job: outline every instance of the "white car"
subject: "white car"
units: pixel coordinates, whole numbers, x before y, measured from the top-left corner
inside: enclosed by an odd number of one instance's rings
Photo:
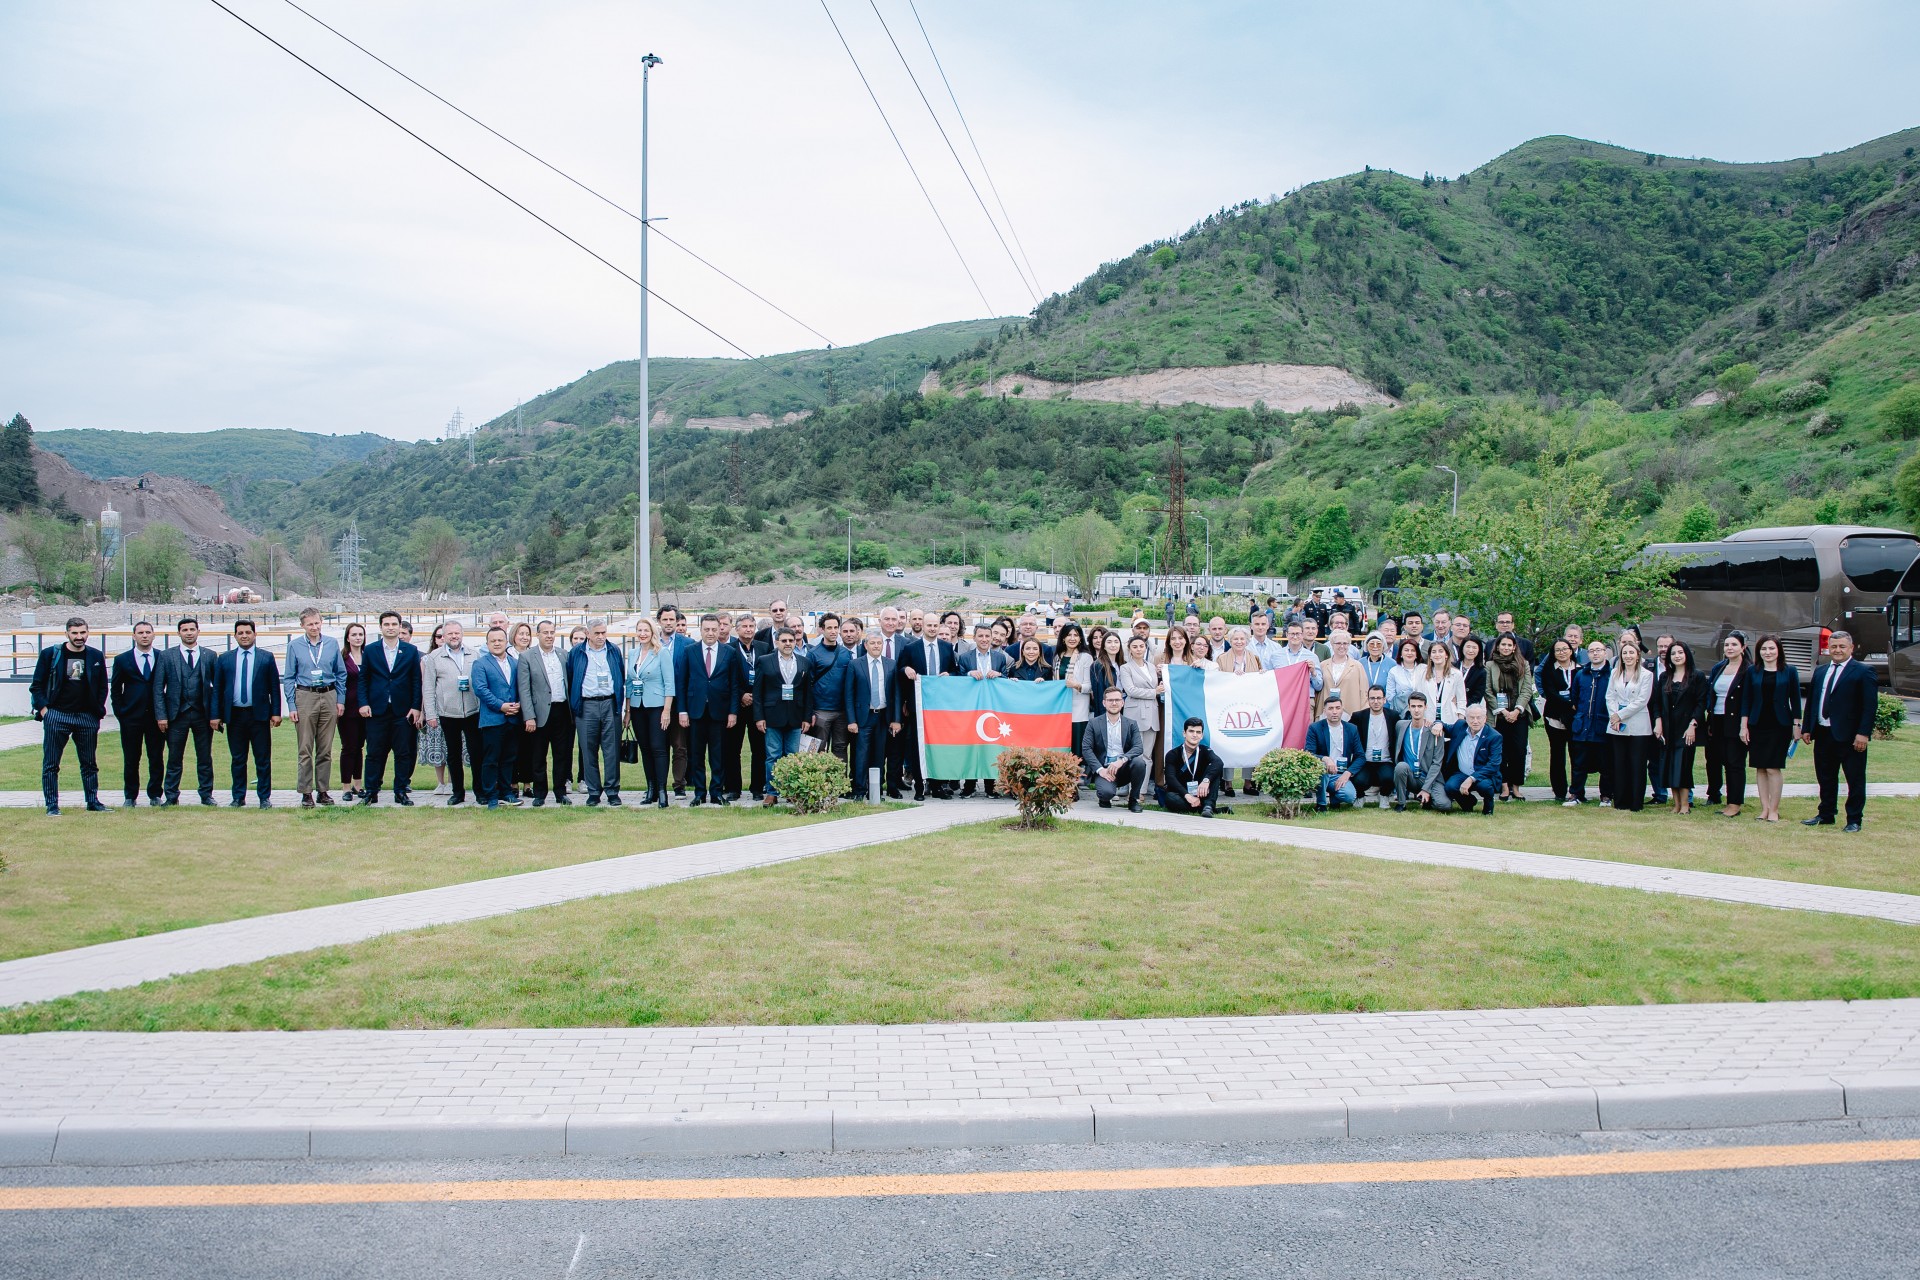
[[[893,566],[886,569],[886,576],[890,578],[905,578],[905,572],[903,568],[899,566]]]

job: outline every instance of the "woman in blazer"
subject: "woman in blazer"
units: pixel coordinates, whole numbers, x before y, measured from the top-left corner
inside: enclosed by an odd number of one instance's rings
[[[1690,647],[1676,640],[1667,647],[1663,677],[1658,680],[1653,708],[1655,737],[1661,741],[1661,764],[1674,814],[1690,814],[1695,750],[1704,737],[1706,721],[1712,706],[1712,688],[1696,666]]]
[[[1533,718],[1534,684],[1533,675],[1518,646],[1517,637],[1505,633],[1495,640],[1493,659],[1486,667],[1486,689],[1489,721],[1500,735],[1502,742],[1502,800],[1519,801],[1527,767],[1528,739]]]
[[[1422,676],[1420,641],[1411,637],[1405,637],[1396,642],[1394,649],[1394,665],[1388,669],[1383,683],[1387,693],[1387,706],[1396,716],[1405,717],[1409,694],[1421,687]]]
[[[668,807],[669,774],[667,757],[675,692],[672,655],[659,644],[656,629],[650,619],[638,619],[629,655],[625,684],[629,703],[629,713],[639,747],[648,789],[643,802]]]
[[[1144,754],[1150,765],[1150,775],[1157,786],[1164,775],[1164,763],[1158,759],[1155,744],[1159,721],[1160,670],[1151,660],[1148,640],[1144,635],[1134,635],[1126,643],[1127,660],[1118,670],[1118,684],[1126,696],[1124,715],[1139,728]]]
[[[1783,782],[1783,771],[1792,741],[1797,736],[1801,713],[1801,677],[1796,667],[1785,663],[1779,636],[1763,634],[1754,646],[1754,661],[1743,699],[1739,732],[1756,775],[1756,785],[1762,808],[1759,820],[1778,823]]]
[[[1739,731],[1746,690],[1751,680],[1752,666],[1744,635],[1735,631],[1722,642],[1722,659],[1706,674],[1711,693],[1709,713],[1706,722],[1706,771],[1709,805],[1721,804],[1723,778],[1726,803],[1721,815],[1736,818],[1743,807],[1746,785],[1747,749]]]
[[[1053,671],[1046,659],[1042,642],[1037,638],[1030,638],[1021,642],[1018,659],[1007,672],[1007,676],[1013,679],[1031,681],[1044,681],[1053,678]]]
[[[1427,647],[1427,661],[1422,671],[1419,691],[1425,694],[1430,713],[1438,724],[1450,725],[1463,719],[1467,702],[1463,677],[1454,665],[1452,651],[1445,641],[1436,640]]]
[[[1217,656],[1215,665],[1219,671],[1235,674],[1255,674],[1264,668],[1258,655],[1248,650],[1249,634],[1244,628],[1235,627],[1228,632],[1228,647]]]
[[[1569,798],[1568,765],[1573,746],[1572,730],[1576,713],[1575,691],[1579,672],[1578,659],[1570,642],[1564,638],[1555,639],[1536,679],[1537,691],[1543,702],[1543,716],[1550,755],[1550,780],[1557,800],[1564,805]]]
[[[1654,676],[1643,664],[1641,652],[1631,633],[1620,635],[1619,650],[1609,676],[1605,696],[1608,719],[1607,732],[1613,755],[1613,807],[1634,812],[1642,810],[1645,802],[1647,762],[1653,741],[1653,725],[1649,707],[1654,694]]]
[[[364,790],[364,753],[365,723],[357,713],[341,715],[338,721],[340,748],[340,768],[343,801],[355,801],[362,798]],[[366,630],[362,623],[352,622],[344,630],[340,651],[348,677],[343,698],[350,709],[358,709],[361,666],[365,660]]]
[[[1463,716],[1464,706],[1476,703],[1487,703],[1487,667],[1483,644],[1477,636],[1470,635],[1459,643],[1459,666],[1464,692]]]

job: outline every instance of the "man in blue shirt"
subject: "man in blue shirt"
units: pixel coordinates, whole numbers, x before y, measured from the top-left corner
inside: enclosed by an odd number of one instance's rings
[[[345,714],[346,669],[336,640],[322,633],[322,616],[318,608],[309,607],[300,612],[301,636],[288,639],[284,674],[284,699],[296,727],[297,751],[297,787],[302,808],[313,808],[316,796],[320,805],[331,806],[330,785],[333,748],[338,717]]]
[[[1351,777],[1362,752],[1362,745],[1355,726],[1345,721],[1342,697],[1337,692],[1328,694],[1323,707],[1323,717],[1308,727],[1304,749],[1320,759],[1324,772],[1317,789],[1315,810],[1326,811],[1330,805],[1353,807],[1358,796]]]
[[[282,681],[272,654],[256,647],[256,625],[249,619],[236,620],[233,631],[236,647],[219,656],[213,687],[212,730],[227,734],[230,755],[232,796],[229,807],[244,808],[250,755],[260,809],[271,807],[271,729],[281,725],[283,705]]]
[[[1445,787],[1460,809],[1467,810],[1479,802],[1488,816],[1494,812],[1494,799],[1501,785],[1502,741],[1498,733],[1488,728],[1486,707],[1482,701],[1468,704],[1463,720],[1448,726],[1447,773]]]

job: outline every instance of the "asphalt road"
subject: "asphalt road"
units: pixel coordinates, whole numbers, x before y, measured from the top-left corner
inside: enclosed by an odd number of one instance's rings
[[[0,1210],[0,1277],[119,1277],[462,1277],[1028,1277],[1415,1276],[1646,1277],[1911,1276],[1920,1270],[1920,1160],[1718,1171],[1263,1187],[796,1198],[553,1200],[465,1203]],[[177,1165],[145,1169],[0,1169],[0,1190],[27,1187],[420,1182],[441,1180],[794,1178],[1481,1158],[1920,1138],[1920,1121],[1852,1121],[1715,1132],[1270,1144],[1228,1147],[1146,1146],[680,1161],[520,1161],[362,1165],[334,1162]]]

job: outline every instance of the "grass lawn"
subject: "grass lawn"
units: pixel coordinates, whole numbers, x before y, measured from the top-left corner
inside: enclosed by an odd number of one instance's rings
[[[1019,833],[983,826],[628,895],[585,901],[0,1012],[0,1031],[884,1023],[1226,1015],[1363,1010],[1886,997],[1920,995],[1920,929],[1867,920],[1751,907],[1233,842],[1070,824],[1051,832]]]
[[[0,960],[275,912],[348,901],[719,839],[830,819],[797,817],[756,807],[592,810],[580,806],[490,813],[477,809],[208,810],[192,806],[46,819],[20,810],[8,817],[7,871],[0,875]],[[866,806],[842,806],[837,816],[874,812]]]
[[[1652,806],[1637,814],[1589,805],[1575,811],[1540,802],[1500,805],[1492,819],[1475,814],[1342,809],[1295,820],[1315,826],[1510,850],[1627,862],[1832,885],[1920,893],[1920,799],[1873,799],[1868,802],[1866,830],[1852,836],[1835,827],[1807,829],[1798,820],[1815,814],[1816,800],[1783,800],[1781,823],[1767,825],[1753,820],[1758,805],[1750,805],[1742,818],[1727,819],[1701,805],[1685,818]],[[1265,815],[1265,802],[1236,801],[1233,818],[1278,823]]]

